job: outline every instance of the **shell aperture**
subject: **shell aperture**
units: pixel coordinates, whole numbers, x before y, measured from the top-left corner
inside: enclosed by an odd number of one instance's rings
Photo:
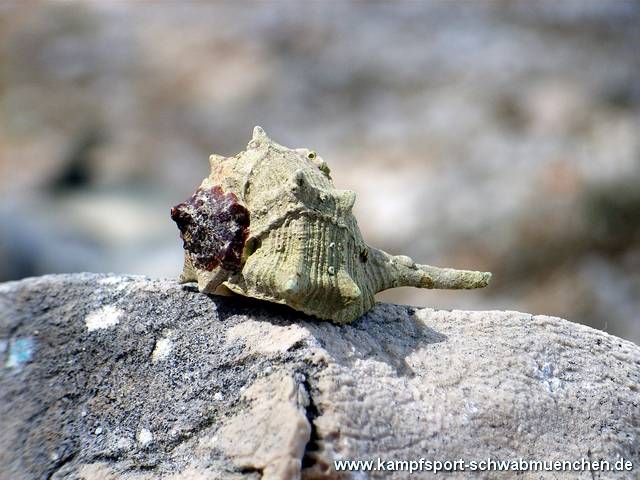
[[[248,233],[249,223],[249,212],[238,202],[235,194],[223,192],[221,187],[215,186],[211,188],[198,188],[191,198],[171,209],[171,216],[180,229],[184,249],[190,253],[194,266],[209,271],[220,265],[228,269],[240,268],[241,264],[241,256]]]

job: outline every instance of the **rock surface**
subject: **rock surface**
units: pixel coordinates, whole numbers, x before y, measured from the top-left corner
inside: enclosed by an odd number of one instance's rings
[[[39,277],[0,285],[0,479],[115,479],[296,478],[407,478],[408,472],[335,473],[334,459],[436,460],[529,459],[534,460],[625,459],[634,462],[636,471],[620,473],[580,472],[570,478],[635,478],[640,467],[640,347],[616,337],[556,318],[511,312],[440,311],[382,304],[351,325],[340,327],[310,319],[288,309],[247,299],[207,296],[172,281],[106,275],[78,274]],[[525,472],[519,478],[557,478],[558,472]],[[485,472],[473,478],[513,478],[515,472]],[[469,472],[458,472],[448,478],[469,478]]]

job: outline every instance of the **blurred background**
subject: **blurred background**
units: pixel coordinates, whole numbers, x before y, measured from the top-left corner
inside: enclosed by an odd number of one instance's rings
[[[253,2],[156,1],[30,2],[0,0],[0,282],[54,272],[96,271],[177,277],[182,267],[182,250],[177,229],[169,217],[169,207],[187,198],[207,174],[209,153],[232,155],[245,148],[254,125],[261,125],[279,144],[315,149],[329,163],[337,187],[357,191],[356,214],[367,242],[395,254],[408,254],[421,263],[493,271],[495,280],[488,289],[468,293],[397,289],[380,295],[380,300],[442,308],[506,309],[561,316],[640,343],[640,3],[636,1],[352,2]]]

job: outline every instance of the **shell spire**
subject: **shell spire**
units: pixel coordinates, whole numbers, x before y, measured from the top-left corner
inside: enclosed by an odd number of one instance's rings
[[[365,313],[375,304],[375,293],[394,287],[411,286],[422,288],[468,289],[487,286],[491,273],[449,269],[417,264],[404,255],[395,256],[366,245],[352,211],[356,198],[354,191],[335,189],[328,165],[315,151],[304,148],[290,149],[272,141],[261,127],[256,126],[246,150],[233,157],[210,155],[211,172],[191,198],[173,208],[170,214],[179,227],[185,251],[184,267],[180,282],[197,282],[199,291],[210,293],[224,291],[286,305],[319,318],[347,324]]]

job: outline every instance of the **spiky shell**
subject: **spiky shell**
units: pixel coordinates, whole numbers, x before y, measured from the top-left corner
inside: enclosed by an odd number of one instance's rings
[[[212,293],[223,287],[237,294],[283,304],[319,318],[344,323],[354,320],[373,306],[375,293],[394,286],[411,285],[426,288],[440,287],[471,288],[489,280],[486,274],[480,281],[475,272],[464,272],[417,265],[406,256],[395,257],[367,246],[363,239],[352,211],[355,200],[355,192],[335,189],[325,162],[312,151],[305,149],[289,149],[272,141],[260,127],[256,127],[246,150],[233,157],[210,156],[211,173],[202,183],[192,198],[172,209],[172,216],[180,228],[185,248],[185,265],[181,278],[182,282],[197,281],[200,291]]]

